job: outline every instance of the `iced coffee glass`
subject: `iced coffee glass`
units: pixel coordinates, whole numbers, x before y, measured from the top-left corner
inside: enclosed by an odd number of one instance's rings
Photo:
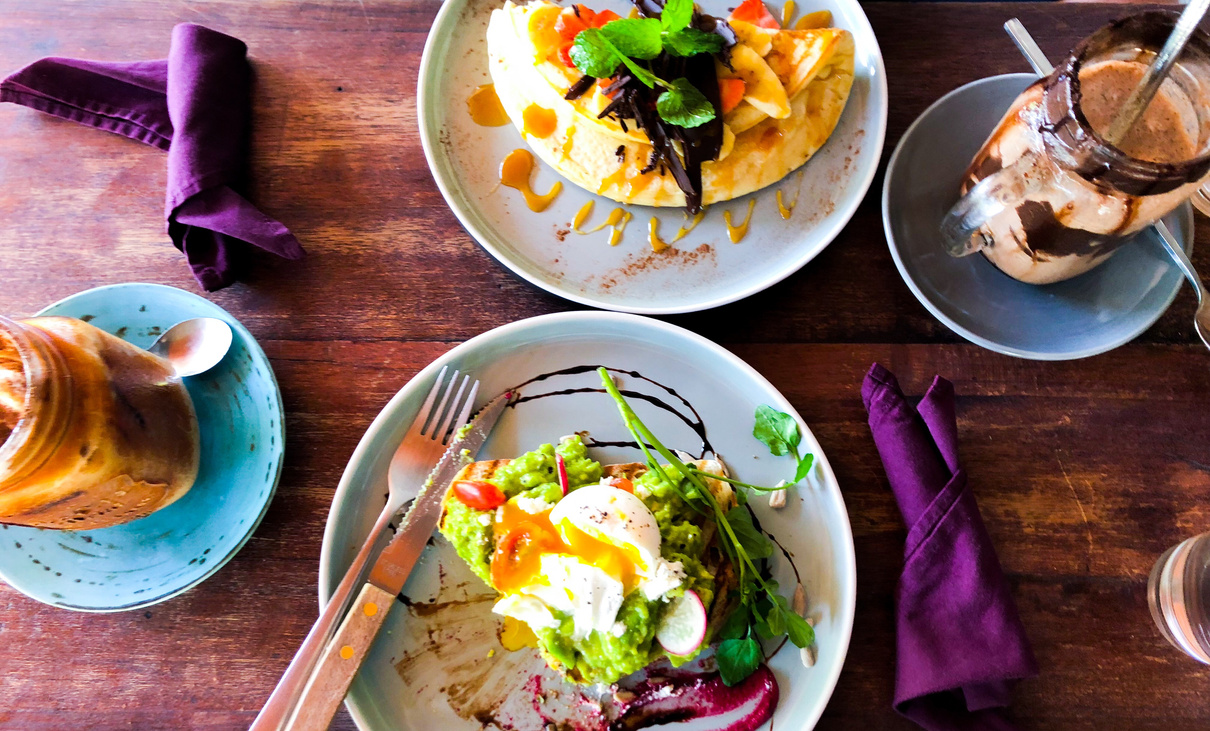
[[[39,317],[18,321],[0,317],[0,523],[70,530],[101,528],[140,518],[181,498],[193,484],[199,469],[200,439],[193,403],[183,383],[167,361],[80,320],[62,317]]]
[[[1109,145],[1102,136],[1172,29],[1178,14],[1154,11],[1128,17],[1103,27],[1085,40],[1048,76],[1031,85],[1016,100],[971,163],[962,185],[963,196],[942,221],[942,238],[950,255],[963,256],[979,252],[1008,275],[1028,283],[1043,284],[1073,278],[1105,261],[1134,234],[1172,211],[1210,176],[1210,36],[1197,30],[1145,114],[1118,146]]]

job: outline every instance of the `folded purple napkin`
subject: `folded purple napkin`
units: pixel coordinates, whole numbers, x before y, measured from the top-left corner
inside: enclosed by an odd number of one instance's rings
[[[1012,682],[1037,675],[1037,665],[998,561],[957,456],[957,433],[953,385],[938,376],[916,409],[908,403],[893,374],[875,363],[865,378],[862,391],[872,433],[908,530],[903,571],[897,591],[897,668],[895,710],[929,731],[1013,729],[1002,709],[1009,704]]]
[[[210,292],[234,282],[245,243],[288,259],[300,259],[304,252],[287,227],[263,214],[235,190],[243,179],[250,124],[251,69],[246,58],[247,45],[237,39],[192,23],[174,27],[168,59],[126,63],[108,63],[58,58],[41,59],[0,82],[0,102],[13,102],[76,122],[119,134],[169,152],[166,205],[167,231],[175,246],[184,252],[199,283]]]

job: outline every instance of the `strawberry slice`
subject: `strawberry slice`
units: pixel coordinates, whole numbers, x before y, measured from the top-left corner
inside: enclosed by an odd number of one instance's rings
[[[569,68],[574,68],[575,65],[569,54],[574,42],[566,42],[558,51],[559,58],[564,65]]]
[[[587,23],[574,12],[563,11],[559,16],[555,24],[555,30],[563,41],[568,42],[573,41],[575,36],[588,27]]]
[[[722,109],[722,113],[726,114],[735,108],[742,101],[745,91],[745,82],[740,78],[721,78],[718,80],[720,92],[720,98]]]
[[[767,29],[780,29],[780,24],[768,10],[761,0],[744,0],[731,14],[728,19],[746,22]]]
[[[614,12],[607,9],[596,14],[591,20],[587,21],[589,26],[595,28],[599,28],[612,21],[620,19],[620,16]]]

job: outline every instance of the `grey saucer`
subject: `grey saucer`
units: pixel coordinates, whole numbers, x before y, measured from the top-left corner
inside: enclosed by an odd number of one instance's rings
[[[968,340],[996,352],[1037,360],[1067,360],[1103,353],[1132,340],[1153,324],[1172,302],[1181,285],[1182,276],[1163,251],[1158,235],[1148,228],[1101,266],[1065,282],[1041,286],[1022,283],[1006,276],[979,254],[955,260],[943,251],[937,228],[944,214],[957,199],[961,178],[971,159],[1017,95],[1037,77],[1023,73],[990,77],[962,86],[936,101],[911,125],[895,149],[887,168],[882,201],[884,228],[892,256],[905,282],[924,306],[945,325]],[[1193,219],[1191,206],[1186,202],[1165,219],[1186,250],[1192,251]]]

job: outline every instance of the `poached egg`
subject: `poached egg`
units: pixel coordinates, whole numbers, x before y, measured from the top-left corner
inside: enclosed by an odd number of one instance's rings
[[[561,614],[573,618],[573,639],[581,640],[595,630],[620,635],[626,630],[616,619],[626,595],[639,590],[648,601],[655,601],[683,583],[685,576],[681,562],[669,562],[660,556],[661,539],[657,519],[638,496],[611,484],[595,484],[573,490],[552,507],[531,513],[547,506],[513,499],[499,509],[493,527],[497,547],[491,563],[491,582],[502,595],[493,608],[493,612],[524,622],[534,629],[558,626]]]

